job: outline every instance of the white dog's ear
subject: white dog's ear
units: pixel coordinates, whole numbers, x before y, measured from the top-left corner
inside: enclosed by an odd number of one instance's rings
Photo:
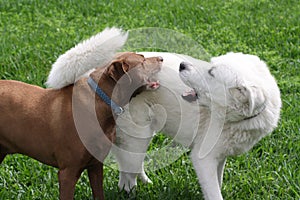
[[[244,112],[245,116],[251,116],[260,112],[262,107],[265,103],[265,97],[262,91],[259,87],[253,86],[237,86],[239,87],[234,87],[229,89],[229,92],[233,99],[241,104]]]

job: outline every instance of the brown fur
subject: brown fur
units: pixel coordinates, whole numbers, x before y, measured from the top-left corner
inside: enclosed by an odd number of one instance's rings
[[[97,143],[99,150],[101,160],[106,157],[115,138],[115,125],[114,116],[110,107],[97,96],[87,83],[87,78],[82,78],[73,85],[68,86],[58,90],[54,89],[44,89],[39,87],[16,81],[4,80],[0,80],[0,164],[7,154],[21,153],[29,156],[44,163],[58,168],[60,199],[65,200],[73,199],[76,182],[84,169],[88,169],[88,174],[94,199],[104,199],[102,186],[103,174],[103,164],[97,159],[92,156],[83,144],[81,139],[92,140],[94,139],[87,136],[98,134]],[[116,83],[125,73],[129,77],[123,81],[122,86],[136,83],[152,75],[151,73],[159,71],[162,59],[158,57],[149,58],[145,59],[142,55],[131,53],[124,53],[117,56],[115,60],[105,68],[98,68],[90,75],[94,80],[98,82],[99,87],[110,97],[115,87],[117,94],[117,99],[112,99],[123,107],[128,101],[128,95],[126,90],[121,90],[121,85]],[[83,127],[85,138],[80,138],[74,119],[76,119]],[[91,108],[96,110],[98,122],[92,121]],[[128,75],[127,72],[134,68],[138,70],[139,74]],[[105,134],[100,134],[98,128],[99,124]],[[76,112],[73,112],[74,101],[76,104]],[[134,81],[129,83],[129,79]],[[76,88],[76,94],[73,93]],[[93,108],[89,105],[95,105]]]

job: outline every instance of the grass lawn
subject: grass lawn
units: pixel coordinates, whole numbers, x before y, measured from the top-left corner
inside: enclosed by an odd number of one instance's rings
[[[52,64],[58,56],[82,40],[91,36],[108,26],[115,26],[122,27],[127,30],[143,27],[157,27],[175,30],[190,37],[204,47],[206,51],[215,56],[231,51],[240,51],[257,55],[266,61],[277,80],[282,93],[283,106],[281,120],[278,128],[271,134],[258,143],[249,153],[236,157],[228,159],[225,171],[222,192],[225,199],[280,199],[284,200],[293,199],[300,199],[300,105],[300,6],[299,1],[293,0],[284,1],[276,0],[251,0],[247,1],[237,0],[224,1],[216,0],[169,0],[165,1],[159,0],[148,1],[98,0],[85,1],[75,0],[49,0],[45,1],[33,0],[0,0],[0,79],[14,79],[42,86],[46,79]],[[157,171],[148,173],[154,184],[149,186],[140,183],[136,193],[130,196],[118,191],[118,171],[106,167],[104,185],[106,199],[202,199],[201,190],[187,153],[169,166]],[[0,166],[0,199],[58,199],[58,189],[57,170],[21,155],[8,156]],[[75,199],[91,199],[91,191],[86,173],[77,183]]]

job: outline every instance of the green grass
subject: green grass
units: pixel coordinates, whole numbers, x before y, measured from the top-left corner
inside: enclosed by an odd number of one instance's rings
[[[121,0],[113,1],[88,1],[70,0],[66,1],[10,0],[0,0],[0,79],[14,79],[42,86],[45,81],[52,64],[58,56],[80,41],[100,31],[108,26],[117,26],[126,29],[133,29],[143,27],[156,27],[172,29],[187,35],[199,43],[212,55],[218,55],[231,51],[240,51],[257,55],[266,61],[277,80],[282,93],[283,106],[281,120],[278,128],[273,133],[262,140],[248,153],[228,160],[225,171],[222,192],[225,199],[300,199],[300,134],[300,108],[299,104],[300,100],[300,3],[295,0],[284,1],[260,0],[251,0],[247,1],[237,0],[226,1],[212,0],[199,1],[181,0],[125,1]],[[183,156],[169,166],[149,174],[155,185],[144,185],[140,183],[135,195],[128,196],[122,192],[118,192],[117,184],[118,180],[118,172],[109,168],[105,167],[105,195],[107,199],[202,199],[201,191],[194,171],[187,154]],[[58,193],[57,170],[23,156],[16,155],[7,157],[0,167],[0,199],[58,199]],[[76,187],[76,199],[91,199],[91,192],[86,174],[83,175]]]

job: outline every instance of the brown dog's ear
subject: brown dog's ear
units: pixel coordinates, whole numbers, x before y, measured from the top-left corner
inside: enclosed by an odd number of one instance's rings
[[[109,67],[108,72],[109,76],[117,82],[122,76],[128,72],[129,68],[129,66],[125,63],[122,61],[117,60],[119,61],[114,61]]]

